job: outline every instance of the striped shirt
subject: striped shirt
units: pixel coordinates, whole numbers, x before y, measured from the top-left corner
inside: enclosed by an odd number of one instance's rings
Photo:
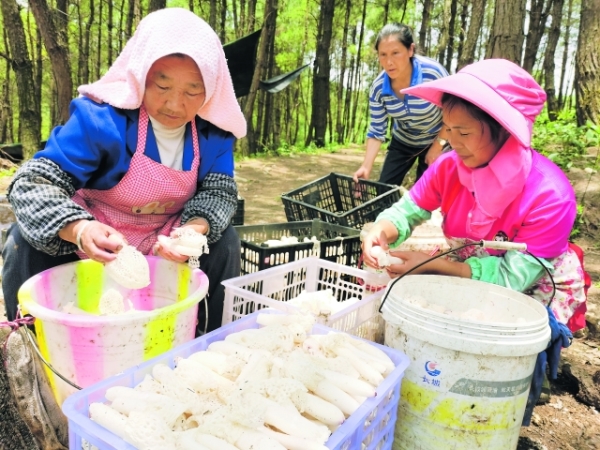
[[[440,108],[422,99],[406,94],[403,101],[395,95],[391,86],[391,81],[386,72],[382,71],[372,84],[369,95],[370,123],[367,133],[367,138],[375,138],[385,143],[389,116],[393,121],[392,136],[401,143],[413,147],[428,147],[433,141],[441,128],[442,115]],[[413,70],[410,87],[444,77],[448,75],[444,67],[437,62],[429,58],[415,55],[412,59]]]

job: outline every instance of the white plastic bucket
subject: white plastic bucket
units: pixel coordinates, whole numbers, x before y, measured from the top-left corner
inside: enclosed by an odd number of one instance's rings
[[[22,313],[34,315],[37,340],[42,356],[62,375],[80,387],[86,387],[141,363],[195,338],[198,304],[206,295],[208,288],[208,279],[202,271],[157,257],[148,256],[151,284],[144,289],[130,290],[117,285],[105,272],[103,264],[90,260],[84,260],[66,264],[47,270],[27,280],[20,289],[18,295]],[[95,316],[101,295],[109,288],[118,290],[125,299],[129,299],[136,311],[118,315]],[[60,404],[76,390],[47,369],[50,383],[57,400]],[[72,302],[79,308],[92,314],[70,314],[63,312],[66,305]]]
[[[518,292],[487,283],[453,277],[429,275],[409,275],[395,284],[391,289],[382,310],[385,321],[385,344],[404,352],[412,360],[402,384],[402,392],[395,432],[393,450],[466,449],[506,450],[516,448],[537,355],[547,347],[550,337],[546,308],[534,299]],[[484,320],[473,320],[465,317],[465,312],[473,313],[475,308]]]

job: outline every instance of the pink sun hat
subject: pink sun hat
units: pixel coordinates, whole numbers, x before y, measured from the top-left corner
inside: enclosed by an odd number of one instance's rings
[[[546,97],[546,93],[529,73],[517,65],[510,61],[502,59],[487,59],[468,65],[455,74],[450,76],[404,89],[402,93],[416,96],[441,107],[441,100],[443,93],[448,93],[464,99],[474,104],[486,112],[496,120],[513,136],[526,147],[530,147],[533,124],[543,107]]]

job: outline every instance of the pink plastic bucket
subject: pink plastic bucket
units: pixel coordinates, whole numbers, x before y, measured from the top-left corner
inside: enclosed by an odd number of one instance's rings
[[[45,271],[29,279],[21,288],[18,295],[22,313],[36,317],[35,328],[41,354],[59,373],[80,387],[86,387],[172,349],[195,338],[198,304],[206,295],[208,288],[208,279],[202,271],[156,257],[148,256],[151,284],[144,289],[130,290],[122,287],[113,281],[104,271],[104,265],[91,260],[84,260],[63,265]],[[102,316],[96,315],[100,298],[109,287],[118,290],[125,298],[130,300],[135,311],[123,314]],[[60,405],[75,389],[47,369],[52,388]],[[70,314],[63,312],[66,305],[71,302],[79,308],[92,314]]]

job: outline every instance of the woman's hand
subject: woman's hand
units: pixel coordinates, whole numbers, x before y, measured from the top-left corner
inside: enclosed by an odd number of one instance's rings
[[[389,246],[389,242],[394,242],[397,238],[397,231],[392,223],[387,220],[382,220],[373,225],[373,226],[368,233],[363,239],[362,245],[363,255],[363,263],[374,268],[379,268],[378,261],[371,254],[371,249],[375,246],[380,246],[385,251],[387,251]]]
[[[438,158],[442,155],[442,148],[438,145],[434,146],[433,144],[429,149],[426,155],[425,159],[426,165],[431,166],[435,161]]]
[[[363,179],[368,180],[370,176],[370,170],[363,166],[361,166],[353,175],[353,179],[357,184],[359,180],[359,179]]]
[[[386,268],[388,274],[391,278],[395,278],[404,274],[416,266],[431,258],[431,256],[425,253],[416,251],[390,251],[390,255],[400,258],[405,262],[402,264],[395,264],[391,265]],[[427,264],[426,264],[411,272],[415,274],[430,273],[435,273],[435,260]]]
[[[173,250],[172,246],[166,245],[167,244],[163,239],[162,243],[160,238],[155,244],[153,248],[153,254],[164,258],[171,261],[180,262],[186,262],[189,257],[181,254]],[[198,218],[189,221],[180,228],[185,228],[189,227],[198,233],[206,235],[209,231],[209,225],[206,219],[202,218]],[[169,236],[173,238],[178,237],[176,232],[174,229]]]
[[[454,276],[465,278],[471,278],[471,268],[467,263],[456,262],[441,258],[436,258],[412,271],[411,274],[434,274]],[[432,258],[432,256],[426,253],[415,251],[391,251],[390,255],[400,258],[405,262],[402,264],[395,264],[391,265],[386,268],[389,276],[393,278],[403,275],[416,266]]]
[[[109,262],[115,259],[117,254],[122,248],[126,241],[123,235],[113,228],[96,220],[78,220],[68,224],[58,233],[61,238],[80,246],[80,248],[90,259],[104,263]]]

